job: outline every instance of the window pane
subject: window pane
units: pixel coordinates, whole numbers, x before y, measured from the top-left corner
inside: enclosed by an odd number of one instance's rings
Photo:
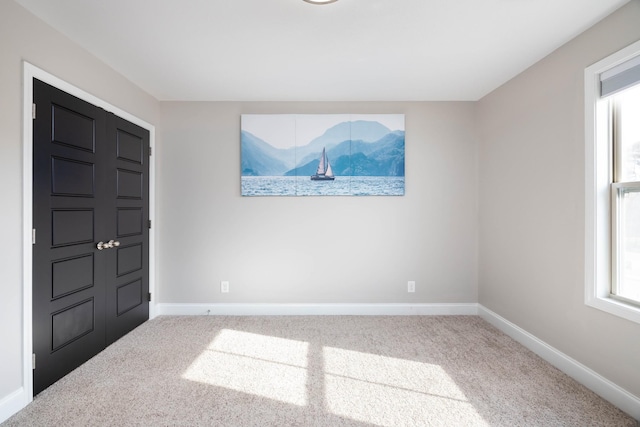
[[[620,110],[621,125],[618,131],[620,132],[620,153],[621,157],[619,165],[621,169],[618,174],[618,178],[619,182],[640,181],[640,85],[635,86],[622,92],[616,97]]]
[[[619,267],[617,295],[640,302],[640,189],[622,189],[619,202],[620,235],[619,238]]]

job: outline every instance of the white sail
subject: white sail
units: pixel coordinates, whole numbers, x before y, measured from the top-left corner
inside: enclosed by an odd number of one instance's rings
[[[331,166],[329,162],[328,157],[327,158],[327,168],[325,174],[328,177],[332,177],[334,176],[332,170]]]
[[[325,173],[325,148],[323,148],[322,156],[321,156],[320,160],[316,173],[316,175],[324,175]]]

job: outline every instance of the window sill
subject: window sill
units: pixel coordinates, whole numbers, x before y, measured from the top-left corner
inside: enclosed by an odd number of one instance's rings
[[[585,303],[589,306],[606,312],[639,324],[640,324],[640,307],[630,304],[608,296],[587,296]]]

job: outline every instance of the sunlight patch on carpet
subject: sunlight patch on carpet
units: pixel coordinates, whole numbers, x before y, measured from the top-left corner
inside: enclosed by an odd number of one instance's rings
[[[183,374],[183,378],[194,381],[271,399],[304,407],[307,403],[307,361],[308,343],[304,342],[226,329],[219,333],[206,350],[202,352]]]
[[[452,379],[440,366],[431,364],[360,352],[329,347],[325,347],[323,353],[325,372],[325,401],[327,410],[336,415],[380,426],[412,425],[413,420],[441,419],[442,413],[453,415],[463,425],[487,425]]]

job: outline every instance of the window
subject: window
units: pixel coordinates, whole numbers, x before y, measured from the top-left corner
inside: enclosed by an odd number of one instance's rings
[[[611,100],[612,120],[613,162],[613,174],[611,194],[612,214],[612,278],[611,295],[631,303],[640,304],[640,84],[621,92]]]
[[[585,69],[586,132],[586,226],[585,230],[586,304],[630,320],[640,323],[640,41]]]

